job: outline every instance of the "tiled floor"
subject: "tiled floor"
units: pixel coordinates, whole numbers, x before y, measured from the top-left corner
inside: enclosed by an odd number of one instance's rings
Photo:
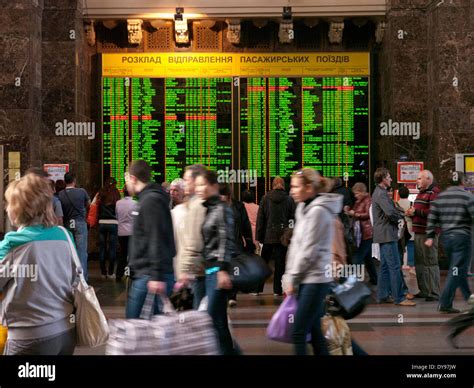
[[[348,322],[353,338],[371,355],[474,355],[474,327],[469,329],[459,337],[458,343],[461,349],[453,349],[446,340],[445,322],[453,316],[436,312],[437,302],[417,301],[417,307],[399,307],[387,304],[382,305],[370,304],[362,314]],[[233,333],[245,355],[290,355],[293,351],[292,346],[268,340],[265,335],[267,324],[283,299],[273,297],[270,280],[266,285],[264,293],[259,296],[243,295],[239,294],[237,307],[229,310],[229,315],[232,321]],[[126,299],[125,284],[109,280],[100,280],[96,262],[91,262],[90,282],[94,287],[108,319],[124,318]],[[104,354],[104,348],[88,349],[79,347],[75,354]],[[416,292],[416,277],[406,271],[405,278],[411,292]],[[462,310],[468,309],[469,305],[458,294],[454,306]],[[471,291],[474,290],[474,278],[470,278]],[[444,284],[444,276],[442,272],[442,284]]]

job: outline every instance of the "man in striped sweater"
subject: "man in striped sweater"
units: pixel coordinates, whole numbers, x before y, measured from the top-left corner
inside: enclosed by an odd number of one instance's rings
[[[432,247],[428,247],[424,244],[427,238],[426,231],[426,227],[431,204],[436,198],[440,191],[438,187],[434,184],[434,178],[432,173],[428,170],[422,170],[417,179],[417,185],[420,191],[415,200],[414,205],[406,211],[406,215],[412,217],[413,225],[415,252],[415,264],[418,287],[420,291],[415,297],[424,298],[428,301],[439,300],[440,294],[440,278],[438,258],[438,236],[434,235]]]
[[[469,299],[471,293],[469,288],[468,279],[468,272],[471,256],[471,229],[474,222],[474,195],[464,190],[464,174],[461,172],[456,172],[453,177],[453,185],[443,192],[438,197],[431,205],[431,211],[428,218],[427,233],[428,238],[425,244],[430,248],[433,244],[436,226],[440,226],[442,230],[442,242],[449,259],[449,269],[446,284],[440,299],[439,311],[445,313],[459,313],[460,311],[452,307],[457,288],[459,287],[465,300]]]

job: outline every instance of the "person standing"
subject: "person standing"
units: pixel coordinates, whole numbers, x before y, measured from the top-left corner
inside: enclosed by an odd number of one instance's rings
[[[252,232],[252,236],[254,244],[257,248],[258,244],[256,237],[256,228],[257,218],[259,207],[254,201],[254,197],[253,193],[249,190],[245,190],[242,194],[242,200],[246,209],[251,226]]]
[[[414,240],[413,223],[412,218],[406,215],[406,211],[412,207],[412,204],[409,200],[409,189],[405,186],[401,186],[398,191],[400,198],[397,203],[400,208],[404,210],[407,230],[408,233],[403,240],[404,244],[400,244],[403,248],[400,253],[401,257],[401,261],[403,262],[404,254],[406,247],[407,259],[407,264],[410,269],[410,273],[415,274],[414,269]]]
[[[130,194],[138,196],[138,209],[135,216],[129,250],[129,264],[132,282],[129,292],[126,310],[126,318],[139,318],[142,310],[147,293],[171,296],[174,284],[173,259],[176,253],[171,215],[169,207],[169,196],[160,185],[151,182],[151,169],[144,160],[133,161],[125,177],[127,189]],[[160,313],[161,305],[159,298],[155,298],[154,313]]]
[[[414,206],[406,211],[406,215],[412,217],[413,225],[415,248],[415,267],[418,286],[420,292],[414,297],[423,298],[427,301],[432,301],[439,300],[440,294],[440,276],[438,260],[438,235],[433,236],[433,243],[431,247],[424,245],[427,239],[426,228],[428,218],[432,202],[436,199],[440,191],[438,187],[434,184],[434,178],[432,173],[428,170],[422,170],[418,176],[417,180],[417,184],[420,191],[415,200]]]
[[[371,198],[364,183],[358,182],[352,188],[356,201],[352,209],[348,206],[345,207],[346,213],[349,216],[360,223],[360,241],[358,246],[352,257],[352,264],[360,265],[364,265],[369,275],[370,283],[373,285],[377,285],[377,274],[375,264],[373,261],[372,256],[373,231],[369,211],[372,203]]]
[[[436,200],[432,203],[426,230],[427,238],[425,244],[429,249],[435,244],[436,232],[436,227],[440,226],[442,230],[441,239],[447,255],[449,259],[449,268],[446,283],[440,299],[438,310],[443,313],[459,313],[460,311],[452,307],[457,288],[460,288],[463,297],[467,302],[471,294],[468,282],[468,274],[471,258],[471,229],[474,223],[474,196],[470,193],[464,190],[464,173],[456,171],[450,187],[440,194]]]
[[[329,290],[329,284],[334,279],[327,274],[327,268],[332,266],[332,246],[334,234],[334,220],[342,209],[343,196],[339,194],[327,193],[327,180],[321,177],[319,173],[309,168],[305,168],[293,174],[291,181],[291,194],[298,205],[296,211],[296,221],[288,253],[288,259],[285,272],[282,279],[284,292],[288,295],[297,295],[298,305],[294,320],[293,332],[292,336],[296,355],[306,355],[307,334],[311,332],[311,341],[314,355],[329,355],[326,340],[321,330],[321,319],[324,314],[324,302]]]
[[[63,211],[64,217],[63,216],[64,225],[72,234],[74,238],[79,258],[80,259],[85,279],[88,280],[88,233],[86,219],[86,214],[91,202],[88,193],[82,188],[77,188],[75,175],[69,172],[64,175],[64,179],[66,188],[59,193],[59,197]]]
[[[99,224],[99,238],[100,249],[99,258],[101,273],[103,279],[109,278],[112,279],[116,278],[115,272],[115,268],[117,252],[118,222],[116,212],[116,204],[120,199],[120,193],[116,187],[116,182],[115,178],[111,177],[106,180],[104,187],[98,192],[99,208],[98,222]],[[107,271],[105,256],[106,251],[108,251],[109,265]],[[108,243],[108,250],[107,249],[107,241]]]
[[[232,286],[230,275],[230,261],[233,249],[233,238],[234,234],[232,220],[232,210],[220,198],[217,174],[213,171],[206,171],[203,175],[199,175],[196,180],[196,193],[204,201],[203,206],[207,209],[204,221],[202,225],[203,247],[203,256],[205,260],[205,271],[206,275],[205,286],[205,291],[208,298],[208,312],[212,319],[216,330],[222,355],[234,355],[234,346],[228,325],[227,308],[228,293]]]
[[[129,240],[132,234],[133,228],[133,217],[132,213],[136,210],[137,203],[129,193],[125,186],[123,189],[123,195],[125,196],[116,203],[116,212],[118,224],[118,240],[120,251],[119,258],[117,264],[116,277],[116,281],[120,282],[125,273],[125,269],[128,264],[128,254]]]
[[[377,297],[378,303],[389,302],[391,296],[395,304],[401,306],[414,306],[417,304],[412,301],[405,298],[404,291],[404,287],[397,243],[398,239],[399,222],[402,221],[402,216],[395,206],[394,202],[389,197],[388,193],[392,180],[390,173],[386,168],[379,168],[375,171],[374,180],[377,185],[372,196],[372,207],[374,223],[373,228],[373,239],[374,243],[379,243],[380,247],[380,255],[381,263],[378,278]]]
[[[257,217],[257,240],[263,244],[261,255],[264,260],[268,263],[272,258],[275,262],[275,267],[273,287],[274,296],[282,296],[282,289],[281,281],[285,268],[285,261],[287,249],[281,242],[281,238],[284,232],[290,225],[293,221],[295,212],[295,203],[291,197],[285,192],[285,181],[280,177],[275,177],[272,183],[272,190],[262,197]],[[258,291],[263,292],[264,284],[263,283]]]

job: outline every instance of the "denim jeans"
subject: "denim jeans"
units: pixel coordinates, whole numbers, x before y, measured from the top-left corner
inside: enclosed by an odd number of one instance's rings
[[[144,276],[139,278],[133,279],[129,290],[126,311],[126,319],[136,319],[140,318],[141,313],[148,291],[147,284],[150,280],[150,276]],[[169,297],[173,291],[174,283],[174,274],[165,274],[165,279],[167,291],[167,296]],[[162,309],[162,305],[160,297],[155,298],[153,312],[155,315],[161,313]]]
[[[193,294],[193,309],[197,311],[200,305],[200,304],[206,293],[206,280],[205,276],[201,276],[203,277],[196,277],[192,283],[191,282],[191,287]]]
[[[107,239],[108,241],[108,251],[109,261],[108,274],[111,275],[115,272],[115,267],[117,252],[118,224],[99,224],[100,246],[100,253],[99,258],[101,271],[102,275],[106,275],[107,273],[105,254],[107,246]]]
[[[352,260],[352,264],[360,265],[364,265],[368,272],[370,281],[373,285],[377,285],[377,273],[376,269],[375,264],[372,258],[372,245],[373,239],[368,239],[366,240],[362,240],[361,244],[354,253]]]
[[[282,284],[282,278],[284,274],[285,270],[285,264],[286,258],[287,248],[281,244],[264,244],[262,249],[261,256],[266,262],[268,264],[271,259],[274,259],[274,267],[275,267],[273,283],[273,292],[276,294],[283,295]],[[264,286],[264,282],[257,291],[259,292],[263,292]]]
[[[403,281],[397,242],[380,243],[380,250],[381,262],[379,271],[377,293],[377,299],[380,301],[387,298],[391,295],[395,303],[398,304],[404,300],[404,281]]]
[[[329,283],[321,283],[319,284],[313,283],[311,284],[302,284],[299,286],[298,299],[298,307],[294,318],[293,333],[293,341],[296,355],[306,355],[307,351],[306,346],[307,334],[311,332],[311,341],[314,355],[329,355],[329,351],[327,345],[326,340],[321,330],[321,319],[324,314],[324,304],[325,298],[329,291]]]
[[[77,220],[73,223],[71,222],[67,224],[67,228],[73,235],[79,259],[81,263],[82,268],[85,279],[88,280],[88,234],[87,225],[85,221],[77,221]]]
[[[467,277],[471,259],[471,236],[458,233],[444,233],[442,236],[442,242],[449,260],[449,269],[446,283],[440,299],[440,306],[443,308],[451,308],[452,306],[457,288],[460,288],[462,294],[465,300],[468,300],[471,293],[470,291]]]
[[[212,319],[217,335],[221,353],[223,355],[233,355],[233,342],[228,325],[227,310],[227,306],[228,290],[221,289],[217,289],[217,273],[216,273],[206,275],[205,286],[206,294],[208,298],[208,312]]]

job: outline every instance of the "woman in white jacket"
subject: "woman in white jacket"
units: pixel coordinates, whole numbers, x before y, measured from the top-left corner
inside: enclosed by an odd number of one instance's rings
[[[311,332],[313,351],[314,355],[329,355],[325,338],[321,331],[320,321],[324,313],[324,300],[329,291],[329,283],[333,280],[331,268],[332,258],[332,243],[334,232],[334,219],[342,209],[342,196],[338,194],[328,194],[328,181],[320,176],[314,169],[304,168],[293,175],[291,181],[291,195],[298,204],[296,212],[296,221],[290,246],[288,251],[286,269],[283,279],[283,287],[287,295],[298,294],[298,308],[294,318],[294,326],[293,339],[296,355],[306,355],[306,335]]]

